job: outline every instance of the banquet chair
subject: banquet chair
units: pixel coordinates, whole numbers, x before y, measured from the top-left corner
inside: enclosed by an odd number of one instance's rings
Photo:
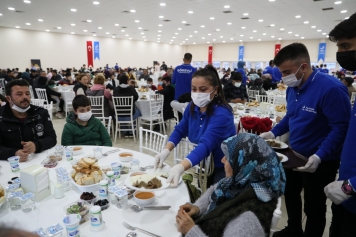
[[[174,116],[176,120],[176,124],[177,126],[179,122],[179,118],[178,111],[176,109],[173,109]]]
[[[4,78],[0,78],[0,94],[4,95],[5,97],[5,79]]]
[[[48,110],[49,115],[51,120],[52,120],[53,116],[53,101],[51,101],[50,104],[46,104],[45,106],[45,103],[43,107]]]
[[[139,140],[140,144],[139,148],[141,153],[143,149],[144,149],[148,150],[157,154],[159,154],[164,149],[168,139],[168,136],[157,132],[151,131],[153,130],[143,129],[141,126],[139,129]]]
[[[91,107],[92,113],[95,117],[105,117],[104,112],[104,96],[86,96],[90,99],[91,103]]]
[[[48,99],[46,91],[46,89],[36,88],[35,89],[37,96],[38,99],[41,99],[45,100],[45,104],[48,104]]]
[[[162,125],[164,133],[162,134],[166,134],[164,121],[163,114],[163,110],[164,96],[160,94],[153,94],[155,95],[150,95],[149,103],[149,107],[150,115],[148,116],[142,116],[138,118],[139,120],[139,125],[143,124],[148,125],[150,126],[150,130],[153,130],[153,125],[160,125],[160,132],[162,132],[161,127]]]
[[[354,104],[356,96],[356,92],[352,92],[350,100],[352,107]]]
[[[249,98],[250,102],[252,100],[256,100],[256,96],[259,95],[259,91],[257,90],[249,90],[247,91]]]
[[[279,229],[276,228],[278,222],[282,215],[281,207],[281,203],[282,201],[280,196],[278,199],[278,200],[276,209],[274,210],[272,219],[270,227],[270,237],[272,237],[274,233],[275,232]]]
[[[110,137],[114,132],[114,127],[112,125],[112,116],[108,116],[110,117],[95,117],[102,122],[102,123],[106,128]]]
[[[35,98],[32,86],[30,84],[29,88],[31,99],[35,99]]]
[[[31,104],[36,106],[43,107],[44,107],[44,104],[45,100],[43,99],[32,99],[31,97]]]
[[[66,117],[69,111],[69,109],[73,109],[73,107],[72,102],[75,96],[75,93],[66,93],[65,97],[64,106],[65,113]]]
[[[249,130],[245,129],[242,124],[241,119],[239,122],[239,128],[238,133],[249,133],[254,134],[252,130],[253,129]]]
[[[258,103],[265,102],[270,103],[270,97],[267,95],[256,95],[256,100]]]
[[[210,153],[209,156],[202,160],[198,165],[194,166],[196,170],[195,175],[197,178],[200,185],[200,189],[202,193],[203,194],[207,189],[207,178],[213,173],[214,169],[214,161],[212,160],[212,156]],[[189,138],[183,138],[180,142],[174,149],[174,164],[178,164],[179,163],[186,158],[189,153],[198,145],[193,143],[192,143],[187,139]]]
[[[133,96],[123,97],[117,97],[113,96],[112,98],[113,102],[113,105],[115,113],[115,119],[116,123],[115,130],[115,144],[117,140],[117,134],[119,131],[119,137],[120,139],[121,135],[120,131],[132,131],[134,139],[135,143],[136,142],[136,138],[135,133],[136,127],[134,126],[137,120],[133,120]],[[119,121],[118,119],[118,115],[129,118],[125,121]],[[121,130],[120,125],[124,125],[132,127],[130,128],[126,128],[122,129]]]
[[[284,96],[274,96],[272,97],[271,98],[271,103],[276,106],[277,105],[285,105],[287,104],[286,97]]]

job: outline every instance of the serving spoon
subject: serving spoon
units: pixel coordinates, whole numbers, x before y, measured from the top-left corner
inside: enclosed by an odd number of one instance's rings
[[[133,210],[136,212],[139,212],[143,210],[166,210],[170,209],[171,206],[149,206],[143,207],[136,205],[132,205],[131,208]]]

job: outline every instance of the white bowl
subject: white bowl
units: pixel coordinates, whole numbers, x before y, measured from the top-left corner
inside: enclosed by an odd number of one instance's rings
[[[75,156],[79,155],[83,153],[83,147],[72,147],[73,149],[73,156]],[[74,150],[76,148],[79,150]]]
[[[80,190],[78,191],[85,192],[95,192],[99,190],[99,183],[94,184],[90,185],[79,185],[73,180],[72,175],[74,171],[75,173],[75,170],[72,170],[70,173],[70,178],[73,186],[75,186]],[[107,178],[106,177],[104,173],[103,174],[103,179]]]
[[[128,162],[132,160],[134,155],[132,154],[134,153],[128,152],[122,152],[118,154],[120,159],[120,161],[124,162]],[[122,154],[126,154],[128,156],[122,156]]]
[[[153,203],[155,200],[155,194],[154,192],[146,191],[136,191],[134,194],[134,199],[136,203],[140,206],[146,206]],[[150,193],[154,194],[153,195],[153,197],[148,199],[141,199],[136,197],[136,194],[144,192],[149,193]]]

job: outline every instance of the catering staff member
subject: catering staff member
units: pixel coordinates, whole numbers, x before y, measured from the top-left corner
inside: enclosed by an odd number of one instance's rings
[[[190,142],[197,144],[197,146],[181,163],[176,165],[171,168],[167,182],[172,182],[171,187],[177,187],[179,178],[184,171],[194,166],[212,153],[214,158],[214,163],[215,167],[213,175],[213,183],[217,183],[220,179],[225,178],[224,165],[221,161],[224,155],[221,149],[221,143],[227,138],[236,134],[232,109],[224,98],[221,84],[215,69],[203,69],[194,73],[191,84],[191,93],[192,101],[185,110],[183,118],[175,128],[168,141],[164,150],[159,154],[155,156],[155,168],[162,167],[163,163],[177,144],[184,138],[188,137]],[[208,183],[208,186],[212,185]]]
[[[331,76],[312,69],[310,63],[310,58],[307,48],[302,43],[293,43],[281,49],[273,61],[282,74],[282,80],[288,87],[286,94],[287,102],[287,115],[271,131],[260,135],[266,139],[273,139],[290,131],[290,148],[309,159],[304,167],[299,167],[293,170],[286,170],[286,181],[285,200],[288,217],[288,226],[281,231],[273,233],[275,237],[292,237],[296,236],[311,237],[322,237],[325,228],[326,198],[323,187],[334,180],[339,167],[341,150],[343,145],[350,118],[350,104],[347,89],[342,83]],[[302,226],[302,201],[300,195],[304,188],[304,211],[307,217],[304,236]]]
[[[356,220],[356,148],[355,144],[356,138],[356,106],[354,106],[351,115],[350,123],[341,155],[341,160],[339,172],[339,179],[327,185],[324,190],[327,197],[333,201],[332,208],[333,215],[330,230],[330,237],[351,237],[356,236],[356,230],[355,226]],[[351,71],[356,71],[356,12],[350,18],[339,23],[329,34],[330,40],[337,43],[338,49],[336,56],[337,60],[341,67]]]
[[[51,148],[56,145],[56,134],[47,110],[30,104],[31,100],[28,81],[24,80],[13,80],[5,85],[6,99],[10,102],[0,108],[0,160],[5,160],[10,157],[15,155],[20,157],[20,162],[27,161],[29,155],[33,153],[38,153]]]

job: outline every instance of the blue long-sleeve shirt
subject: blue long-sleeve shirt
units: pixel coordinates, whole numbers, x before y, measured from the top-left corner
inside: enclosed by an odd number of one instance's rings
[[[276,83],[281,81],[282,79],[282,75],[278,68],[279,67],[273,67],[273,71],[272,69],[273,74],[272,78],[272,82],[275,82]]]
[[[177,100],[183,94],[191,92],[191,85],[192,75],[198,70],[189,64],[183,64],[181,65],[176,67],[173,74],[172,79],[172,84],[175,84],[175,95],[174,99]]]
[[[190,110],[191,102],[185,110],[183,117],[179,124],[175,128],[169,139],[175,146],[180,142],[182,138],[188,137],[189,141],[199,145],[186,157],[191,163],[193,167],[205,158],[213,151],[215,167],[221,168],[224,164],[220,161],[224,155],[221,149],[221,143],[226,139],[236,134],[236,130],[232,111],[227,108],[220,105],[214,105],[214,110],[213,115],[210,116],[205,113],[201,113],[199,107],[196,106],[192,115]]]
[[[237,72],[241,73],[242,77],[242,84],[247,85],[246,81],[247,83],[247,77],[244,69],[242,68],[237,68],[236,71]]]
[[[272,129],[272,133],[276,136],[280,136],[289,131],[290,133],[290,145],[292,149],[308,158],[314,154],[318,155],[322,161],[339,159],[349,123],[350,113],[350,104],[347,89],[342,83],[335,78],[315,70],[301,88],[295,87],[289,87],[287,90],[287,115],[281,120],[279,124]]]
[[[354,106],[351,115],[350,123],[345,141],[341,155],[341,160],[339,172],[339,180],[346,180],[350,179],[352,185],[356,190],[356,106]],[[352,213],[356,214],[356,195],[347,200],[342,203],[345,208]]]
[[[273,67],[269,66],[267,66],[263,71],[262,75],[263,74],[270,74],[272,77],[273,80]]]

